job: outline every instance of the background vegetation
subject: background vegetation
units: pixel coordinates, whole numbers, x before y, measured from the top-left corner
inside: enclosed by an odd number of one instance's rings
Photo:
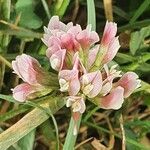
[[[150,149],[150,83],[150,20],[149,16],[150,12],[150,0],[114,0],[112,3],[111,0],[73,0],[0,0],[0,94],[0,150],[4,150],[8,148],[8,150],[48,150],[62,149],[64,143],[64,150],[72,150],[75,144],[75,149],[82,150],[91,150],[95,149],[100,150],[102,149],[107,150],[113,149],[114,150],[139,150]],[[19,104],[12,99],[10,89],[17,85],[20,81],[17,76],[12,73],[11,61],[19,54],[26,53],[37,58],[45,69],[49,69],[49,64],[45,54],[46,48],[41,40],[43,33],[43,26],[47,26],[49,19],[54,15],[59,15],[62,21],[66,23],[72,21],[79,24],[84,28],[89,23],[93,24],[93,29],[95,29],[101,37],[106,20],[117,22],[119,38],[121,45],[119,52],[115,58],[115,63],[118,63],[121,70],[124,71],[134,71],[139,75],[142,82],[142,87],[135,92],[132,96],[125,101],[123,107],[117,111],[100,109],[96,106],[94,104],[88,103],[86,111],[82,117],[81,124],[78,137],[73,137],[71,133],[72,127],[72,123],[71,121],[68,133],[67,132],[71,115],[70,110],[64,107],[64,101],[60,102],[61,97],[57,97],[47,96],[31,102],[27,102],[24,104]]]

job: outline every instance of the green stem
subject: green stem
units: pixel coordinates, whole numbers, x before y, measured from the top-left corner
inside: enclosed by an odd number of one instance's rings
[[[77,137],[77,135],[73,135],[73,132],[75,123],[73,117],[72,119],[72,116],[69,124],[69,128],[67,132],[67,134],[63,148],[63,150],[74,150],[75,145]],[[79,129],[81,121],[82,116],[81,115],[77,123],[77,131]]]

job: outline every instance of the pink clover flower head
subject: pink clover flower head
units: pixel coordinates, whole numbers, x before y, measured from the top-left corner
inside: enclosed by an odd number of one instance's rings
[[[46,28],[45,26],[44,31],[45,31],[45,33],[44,36],[42,40],[48,48],[46,52],[47,57],[50,59],[50,62],[53,69],[55,69],[56,71],[58,71],[62,69],[61,67],[58,67],[58,66],[62,66],[62,65],[59,65],[59,62],[62,62],[61,64],[63,64],[64,62],[67,62],[68,63],[67,61],[71,59],[73,59],[74,55],[78,50],[79,52],[83,50],[87,50],[87,49],[90,49],[92,45],[93,46],[95,43],[99,41],[99,37],[98,34],[95,31],[91,31],[91,25],[88,25],[86,29],[82,30],[80,25],[76,24],[76,25],[74,25],[72,23],[69,23],[66,25],[60,21],[60,22],[58,16],[54,16],[50,20],[48,27]],[[54,57],[55,56],[56,57],[58,55],[58,52],[59,54],[61,53],[59,51],[63,50],[62,51],[65,51],[63,54],[66,53],[65,56],[63,55],[63,57],[60,58],[64,58],[62,59],[63,60],[58,62],[56,59],[54,60],[54,66],[52,66],[53,65],[53,63],[51,63],[51,60],[53,60],[53,58],[51,58],[53,56]],[[57,63],[56,62],[58,62],[58,65],[56,65]],[[84,58],[84,59],[87,59],[87,58]],[[56,65],[56,68],[54,67]]]

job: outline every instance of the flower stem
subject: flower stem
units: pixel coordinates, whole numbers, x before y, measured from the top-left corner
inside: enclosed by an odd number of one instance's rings
[[[72,116],[69,124],[69,127],[65,141],[63,148],[63,150],[74,150],[75,145],[77,137],[78,136],[73,134],[73,133],[75,122]],[[77,131],[79,129],[81,121],[82,115],[78,118],[80,119],[77,121]]]

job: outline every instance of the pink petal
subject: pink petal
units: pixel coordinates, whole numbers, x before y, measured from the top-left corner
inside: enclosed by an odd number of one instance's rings
[[[76,26],[73,26],[66,32],[72,35],[74,37],[76,37],[78,34],[79,33],[82,31],[81,26],[77,24]]]
[[[66,53],[66,50],[64,49],[62,49],[58,51],[53,54],[50,58],[51,67],[55,70],[57,71],[61,70],[63,66]]]
[[[117,24],[112,22],[108,22],[107,20],[105,27],[103,35],[101,42],[101,45],[107,46],[110,42],[115,36],[117,32]]]
[[[114,58],[118,51],[120,47],[120,46],[119,42],[118,37],[114,37],[116,38],[113,38],[109,45],[108,49],[105,56],[104,57],[102,61],[103,64],[105,64],[109,62]]]
[[[81,114],[85,112],[86,108],[85,102],[83,98],[80,100],[80,102],[81,108],[79,112],[81,113]]]
[[[100,71],[97,71],[97,72],[92,82],[93,86],[94,84],[93,90],[89,93],[90,97],[91,98],[92,98],[98,95],[100,92],[102,88],[102,76]]]
[[[82,88],[85,89],[83,88],[89,84],[92,84],[90,85],[94,87],[91,89],[93,90],[89,91],[88,97],[92,98],[96,96],[100,93],[102,86],[102,76],[100,71],[95,71],[97,72],[88,73],[83,75],[80,80],[81,80]]]
[[[80,53],[76,52],[73,57],[73,70],[79,70],[80,59],[79,58],[79,54]]]
[[[73,112],[74,114],[74,115],[79,112],[80,113],[82,114],[82,112],[83,114],[86,108],[84,98],[81,96],[68,96],[67,102],[66,103],[67,107],[68,107],[72,106]],[[78,120],[78,116],[73,116],[75,117],[74,120]],[[75,108],[73,108],[74,107],[75,105]]]
[[[99,41],[99,37],[97,33],[94,31],[89,31],[91,30],[87,27],[86,29],[81,31],[76,37],[77,40],[81,45],[83,49],[89,48],[90,46]]]
[[[17,56],[15,61],[12,61],[12,66],[14,70],[14,74],[15,73],[21,78],[22,78],[23,81],[28,83],[31,84],[37,84],[38,82],[36,78],[37,73],[34,69],[34,66],[36,66],[36,68],[40,68],[41,67],[37,60],[28,55],[24,54],[23,54],[19,56]]]
[[[100,94],[104,96],[108,94],[112,88],[112,81],[108,81],[110,82],[106,82],[102,87],[102,89],[100,93]]]
[[[53,46],[48,48],[46,51],[46,56],[49,58],[56,52],[60,50],[61,50],[60,46],[56,44],[57,45],[53,45]]]
[[[22,83],[24,84],[21,84],[17,86],[13,89],[12,88],[13,94],[14,99],[20,102],[24,102],[30,94],[34,93],[35,91],[35,90],[32,86],[27,83]]]
[[[80,83],[78,77],[76,77],[76,78],[71,80],[70,82],[69,91],[68,90],[69,94],[69,95],[73,95],[73,96],[78,94],[78,93],[80,90]]]
[[[75,95],[79,92],[80,88],[80,83],[78,77],[78,73],[80,72],[76,69],[71,69],[73,70],[63,70],[59,72],[59,79],[63,79],[68,82],[69,82],[69,90],[68,88],[69,95]]]
[[[57,16],[53,16],[50,20],[48,26],[49,31],[50,30],[54,30],[56,29],[63,30],[63,32],[66,28],[66,25],[60,21],[59,22],[59,17]]]
[[[133,91],[139,87],[140,85],[140,80],[138,79],[138,75],[136,73],[132,72],[128,72],[126,73],[122,76],[122,77],[116,84],[116,86],[120,86],[124,88],[124,97],[126,98],[130,96],[133,92]]]
[[[78,75],[78,70],[62,70],[60,71],[58,76],[60,77],[58,78],[62,78],[66,80],[67,81],[75,79]]]
[[[104,97],[100,100],[100,107],[106,109],[119,109],[121,107],[124,100],[124,95],[123,97],[124,91],[124,89],[120,86],[117,87],[110,92],[110,94]]]
[[[55,36],[50,36],[52,37],[49,37],[47,45],[48,47],[52,47],[56,45],[59,45],[61,48],[61,42],[59,38]]]
[[[61,50],[61,42],[57,37],[51,36],[48,41],[48,46],[47,44],[48,48],[46,52],[46,55],[49,59],[52,55],[53,54],[59,50]]]
[[[91,65],[92,66],[96,59],[97,54],[99,50],[100,46],[98,43],[97,45],[96,45],[92,48],[89,50],[88,63],[88,67],[90,70]]]
[[[74,42],[73,38],[71,34],[65,33],[67,34],[63,34],[61,37],[61,41],[63,48],[64,48],[71,51],[72,50],[74,49]]]

